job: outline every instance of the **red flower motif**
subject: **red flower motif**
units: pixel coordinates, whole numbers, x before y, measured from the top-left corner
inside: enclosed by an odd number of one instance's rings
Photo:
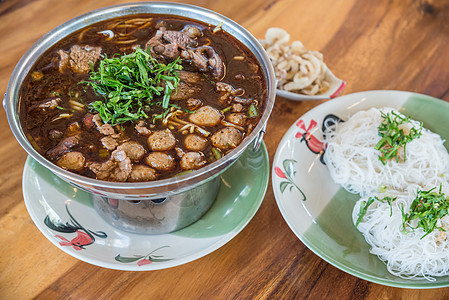
[[[72,246],[72,243],[71,245],[70,241],[63,237],[59,235],[55,235],[55,237],[60,239],[63,241],[59,242],[61,246]]]
[[[151,264],[152,262],[152,261],[147,259],[143,259],[139,261],[138,260],[137,265],[139,266],[148,265],[146,264]]]
[[[310,133],[311,130],[317,126],[317,122],[315,120],[311,120],[309,125],[306,129],[306,126],[303,120],[299,120],[295,125],[304,131],[304,133],[298,132],[296,133],[295,138],[302,138],[306,143],[308,147],[311,151],[315,153],[319,153],[323,151],[325,147],[323,143]]]
[[[316,128],[317,122],[315,120],[311,120],[309,126],[306,128],[304,121],[302,119],[300,120],[296,123],[296,126],[303,130],[307,132],[314,128],[315,126]]]
[[[83,246],[91,244],[93,240],[91,236],[90,237],[87,233],[78,230],[77,232],[77,236],[73,239],[70,241],[64,237],[59,235],[54,236],[62,240],[63,241],[59,242],[61,246],[72,246],[76,250],[82,250]]]
[[[274,172],[275,170],[276,175],[280,177],[281,178],[285,178],[286,180],[287,176],[284,173],[279,167],[275,167]]]

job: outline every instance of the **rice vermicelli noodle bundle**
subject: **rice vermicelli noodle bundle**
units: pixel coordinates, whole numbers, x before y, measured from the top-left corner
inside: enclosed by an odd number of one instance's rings
[[[385,166],[379,159],[380,151],[374,148],[381,138],[378,132],[378,128],[382,121],[382,113],[394,112],[402,116],[400,113],[390,108],[372,109],[355,113],[348,121],[336,124],[334,128],[329,128],[325,133],[325,142],[327,146],[324,159],[333,180],[350,192],[365,195],[369,195],[385,189],[396,189],[402,191],[406,189],[408,185],[413,184],[423,185],[432,184],[436,185],[442,176],[448,172],[449,166],[449,155],[440,136],[424,128],[420,138],[416,138],[406,145],[406,153],[399,153],[398,162],[394,159],[386,161]],[[419,122],[411,121],[408,128],[420,126]]]
[[[404,231],[402,212],[402,207],[407,208],[403,211],[407,213],[419,187],[418,185],[412,185],[405,191],[396,191],[392,190],[377,196],[381,199],[385,196],[398,197],[391,204],[375,200],[368,208],[357,228],[364,236],[367,243],[371,246],[370,253],[376,255],[385,262],[389,273],[405,278],[424,277],[430,280],[434,280],[431,276],[442,276],[449,275],[449,246],[447,232],[436,229],[426,236],[422,228],[412,229],[408,228]],[[368,201],[368,197],[363,197],[355,204],[352,216],[354,224],[356,224],[361,205]],[[445,230],[449,229],[449,215],[438,220],[437,225]],[[449,195],[449,189],[447,183],[443,183],[442,193]],[[416,218],[410,225],[416,227]]]

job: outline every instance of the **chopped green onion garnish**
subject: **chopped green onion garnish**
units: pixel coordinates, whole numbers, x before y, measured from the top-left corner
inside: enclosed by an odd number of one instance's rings
[[[436,229],[443,231],[445,231],[444,228],[437,226],[437,222],[442,218],[448,214],[449,208],[449,203],[448,198],[441,191],[441,185],[438,193],[433,191],[436,188],[426,191],[418,190],[417,195],[410,207],[410,212],[405,214],[402,207],[403,225],[403,231],[406,232],[406,225],[413,229],[422,228],[425,233],[426,234],[420,238],[422,239]],[[416,219],[417,223],[416,227],[411,227],[410,222]]]
[[[366,214],[369,206],[376,200],[384,203],[386,202],[389,204],[390,208],[390,216],[392,216],[392,202],[396,200],[398,198],[396,197],[392,198],[392,197],[387,196],[381,199],[380,200],[377,196],[375,197],[371,197],[367,200],[369,201],[362,201],[361,203],[360,210],[358,216],[358,218],[356,224],[356,228],[359,224],[363,219],[363,218]]]
[[[215,85],[215,81],[211,80],[208,76],[208,75],[204,73],[202,74],[203,76],[204,77],[208,80],[210,84]]]
[[[102,95],[105,99],[92,102],[89,107],[99,114],[104,123],[109,123],[113,125],[119,124],[138,119],[147,118],[156,112],[158,112],[153,120],[161,119],[168,113],[170,105],[169,101],[172,93],[176,91],[180,79],[177,71],[182,69],[181,62],[179,57],[172,62],[166,65],[157,61],[147,52],[138,47],[133,53],[124,55],[120,57],[105,58],[101,60],[97,71],[92,69],[89,80],[82,82],[91,86],[97,94]]]
[[[221,110],[222,113],[226,113],[227,111],[231,110],[232,106],[228,106],[230,107],[227,107]]]
[[[176,177],[191,173],[192,172],[194,171],[192,170],[186,170],[188,171],[181,172],[174,175],[173,177]]]
[[[411,126],[409,132],[407,133],[399,126],[411,122],[410,118],[403,117],[395,112],[385,114],[382,112],[383,121],[378,128],[378,132],[381,139],[374,148],[380,151],[379,160],[385,165],[387,161],[394,158],[398,163],[398,150],[403,147],[404,155],[404,162],[406,159],[406,144],[415,139],[421,137],[422,127],[422,122],[418,128],[415,128],[415,126]]]
[[[214,156],[215,160],[219,160],[222,156],[221,152],[217,149],[216,148],[212,148],[212,152]]]
[[[369,201],[362,201],[360,207],[359,213],[358,214],[358,218],[355,226],[357,227],[362,220],[365,215],[366,215],[368,207],[374,202],[375,198],[370,197],[368,200]]]
[[[384,199],[380,199],[377,197],[375,197],[375,199],[381,202],[387,202],[389,204],[390,208],[390,218],[392,215],[392,202],[396,200],[398,198],[396,197],[393,198],[388,196],[386,197],[382,198]]]
[[[250,118],[259,116],[259,112],[258,109],[255,104],[251,104],[248,108],[248,117]]]

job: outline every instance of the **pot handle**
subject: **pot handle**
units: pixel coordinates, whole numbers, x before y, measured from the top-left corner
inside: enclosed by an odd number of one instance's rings
[[[4,109],[6,112],[6,94],[5,92],[4,97],[2,103]]]
[[[261,144],[262,143],[266,128],[266,124],[264,124],[264,125],[256,137],[254,141],[253,146],[252,148],[253,152],[257,152]]]

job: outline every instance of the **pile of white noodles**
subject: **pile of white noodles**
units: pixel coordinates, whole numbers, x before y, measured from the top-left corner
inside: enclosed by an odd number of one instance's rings
[[[265,39],[262,43],[274,67],[278,82],[276,86],[280,89],[308,95],[314,95],[326,92],[329,88],[330,84],[327,78],[327,67],[323,60],[323,55],[319,52],[306,50],[301,41],[295,41],[289,46],[290,35],[285,30],[278,28],[269,28],[266,33]]]
[[[369,110],[357,112],[348,121],[340,123],[326,134],[325,142],[327,146],[325,156],[325,161],[331,176],[336,183],[341,185],[350,192],[365,195],[369,195],[386,188],[390,189],[405,190],[409,184],[436,184],[442,174],[446,173],[449,168],[449,156],[440,136],[424,128],[421,137],[413,140],[406,145],[406,162],[403,161],[403,152],[399,158],[399,164],[394,160],[389,160],[385,166],[379,159],[380,151],[374,148],[381,138],[378,133],[378,127],[382,122],[381,111],[385,113],[392,111],[391,107],[380,109],[374,108]],[[413,126],[418,127],[419,123],[414,121]]]
[[[433,276],[442,276],[449,275],[449,241],[446,232],[437,229],[423,238],[425,234],[422,228],[414,230],[408,226],[404,233],[402,213],[402,206],[407,214],[411,204],[415,198],[418,190],[428,191],[435,187],[436,193],[442,187],[442,193],[449,196],[449,155],[440,136],[423,128],[421,137],[410,142],[406,147],[406,161],[402,152],[399,161],[391,160],[384,166],[379,159],[380,151],[373,149],[381,138],[378,133],[378,127],[382,122],[381,111],[385,113],[392,111],[391,108],[373,109],[361,111],[353,115],[348,121],[340,123],[325,131],[325,140],[327,147],[324,159],[334,180],[350,192],[360,194],[362,198],[355,204],[352,215],[354,224],[356,224],[361,206],[365,204],[370,197],[398,197],[391,204],[375,200],[368,208],[366,213],[357,228],[364,236],[371,248],[370,252],[386,263],[388,269],[392,274],[405,278],[423,277],[429,280],[434,280]],[[449,216],[439,219],[437,226],[449,230]],[[415,218],[410,225],[416,227],[417,222]],[[414,120],[411,126],[420,126]]]

